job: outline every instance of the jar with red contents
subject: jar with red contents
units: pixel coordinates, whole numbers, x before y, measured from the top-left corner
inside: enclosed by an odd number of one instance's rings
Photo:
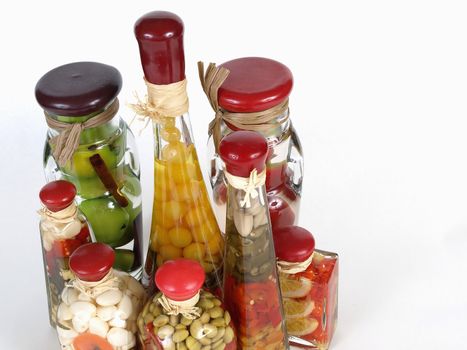
[[[157,271],[155,275],[155,283],[160,291],[153,296],[144,307],[138,318],[139,341],[141,349],[145,350],[180,349],[194,349],[237,350],[237,343],[233,323],[229,312],[225,310],[221,301],[214,295],[202,288],[205,278],[205,272],[198,261],[183,258],[179,258],[164,263]]]
[[[295,226],[290,226],[274,230],[274,242],[278,263],[279,276],[289,340],[293,344],[304,347],[324,349],[328,348],[335,330],[337,320],[338,254],[315,249],[315,242],[312,234],[303,228]]]
[[[266,160],[268,153],[268,147],[266,139],[258,133],[250,131],[236,131],[224,137],[219,146],[220,156],[226,165],[225,176],[227,180],[226,249],[224,265],[224,300],[238,330],[239,349],[289,349],[285,328],[284,315],[281,301],[274,249],[265,188],[266,170]]]
[[[43,206],[38,213],[41,215],[40,227],[43,258],[48,301],[49,315],[50,324],[54,327],[56,326],[56,314],[59,302],[59,297],[66,283],[74,276],[69,269],[69,257],[78,247],[91,241],[90,233],[88,225],[84,217],[79,211],[75,202],[76,188],[72,183],[62,180],[50,182],[41,189],[39,196]]]
[[[216,117],[210,125],[210,145],[209,149],[210,169],[210,177],[214,199],[219,217],[219,222],[224,222],[226,195],[226,183],[223,175],[224,167],[218,153],[218,144],[221,138],[236,130],[248,130],[260,132],[268,141],[269,151],[266,168],[266,185],[272,226],[276,227],[297,224],[298,218],[303,176],[303,159],[301,145],[289,115],[288,99],[293,85],[293,77],[291,71],[284,64],[271,59],[259,57],[243,57],[226,62],[215,68],[225,72],[226,77],[218,89],[217,96],[212,97],[214,86],[202,83],[216,112]]]

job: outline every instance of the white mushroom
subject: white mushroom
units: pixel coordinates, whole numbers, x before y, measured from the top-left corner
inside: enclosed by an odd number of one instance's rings
[[[103,306],[108,306],[115,305],[119,303],[123,295],[123,294],[120,290],[116,289],[112,289],[105,292],[96,297],[96,301],[98,305]]]
[[[105,338],[109,329],[109,325],[104,321],[98,317],[94,317],[89,320],[89,332],[100,336],[104,338]]]
[[[73,327],[76,332],[81,333],[85,332],[89,327],[89,322],[92,316],[90,314],[84,313],[80,313],[73,316],[72,323]]]
[[[126,345],[131,343],[134,338],[134,335],[130,332],[125,329],[116,327],[112,328],[111,328],[107,334],[107,339],[112,346],[117,347],[121,347],[126,346]]]
[[[72,313],[69,307],[64,303],[60,303],[60,304],[57,311],[57,317],[59,321],[67,321],[72,319]]]
[[[62,300],[65,304],[70,305],[76,301],[78,300],[78,296],[79,292],[78,291],[74,289],[69,287],[65,287],[61,294],[61,298]]]
[[[133,307],[131,299],[128,295],[123,295],[122,299],[121,300],[118,305],[117,310],[115,313],[114,317],[117,317],[123,320],[125,320],[129,318],[133,311]]]
[[[123,320],[117,317],[115,317],[109,321],[109,325],[113,327],[126,328],[126,320]]]
[[[117,311],[117,307],[115,306],[98,306],[97,309],[97,316],[104,321],[108,321],[112,319],[113,318],[116,311]]]
[[[88,320],[93,316],[96,314],[96,306],[93,304],[89,302],[81,301],[77,301],[73,303],[72,303],[69,308],[73,315],[84,314],[88,316]]]
[[[73,340],[78,334],[75,330],[71,329],[65,329],[58,326],[56,328],[58,335],[60,343],[60,344],[66,346],[71,344]]]

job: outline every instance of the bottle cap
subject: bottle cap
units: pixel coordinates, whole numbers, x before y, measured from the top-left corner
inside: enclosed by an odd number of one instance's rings
[[[103,243],[90,243],[81,246],[74,251],[70,258],[69,265],[74,274],[81,280],[89,282],[97,282],[104,278],[109,272],[115,260],[115,252],[111,247]]]
[[[205,272],[199,262],[189,259],[180,258],[173,260],[166,261],[156,272],[155,277],[155,283],[159,290],[168,298],[175,301],[183,301],[194,297],[200,290],[205,280]]]
[[[229,69],[230,73],[218,91],[218,96],[219,106],[228,111],[233,112],[243,113],[264,111],[277,105],[284,101],[289,95],[292,89],[293,83],[293,77],[291,71],[283,64],[271,59],[259,57],[246,57],[235,59],[224,63],[219,66]]]
[[[122,78],[120,72],[114,67],[100,63],[94,62],[76,62],[57,67],[45,74],[37,83],[35,89],[35,93],[37,101],[42,108],[49,113],[61,116],[85,116],[100,111],[116,98],[122,86]]]
[[[154,11],[144,15],[136,21],[134,28],[134,32],[139,45],[141,61],[146,80],[152,84],[161,85],[165,85],[181,81],[185,79],[185,66],[183,40],[184,27],[183,22],[180,17],[173,13],[165,11]]]
[[[302,262],[308,259],[313,254],[315,246],[315,241],[313,235],[306,229],[296,226],[288,226],[275,229],[273,229],[273,238],[276,256],[279,260],[289,262]]]
[[[76,190],[75,186],[71,183],[67,181],[63,180],[57,180],[49,183],[42,187],[39,194],[40,199],[47,209],[53,212],[57,212],[66,208],[72,204],[75,198],[76,194]]]
[[[223,138],[220,143],[219,148],[219,153],[226,166],[227,171],[232,175],[246,178],[250,176],[251,171],[255,168],[259,174],[264,170],[266,160],[268,153],[268,145],[266,139],[257,132],[249,131],[235,131]]]

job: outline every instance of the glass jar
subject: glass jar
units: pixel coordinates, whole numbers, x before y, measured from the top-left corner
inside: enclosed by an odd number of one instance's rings
[[[267,160],[266,188],[270,211],[272,228],[294,224],[298,222],[303,175],[303,158],[301,144],[289,117],[288,97],[292,89],[293,79],[291,71],[281,63],[267,58],[255,57],[245,57],[223,63],[218,67],[227,69],[230,73],[217,91],[217,101],[220,117],[214,125],[213,134],[209,140],[210,177],[214,200],[219,222],[225,222],[226,182],[223,174],[224,167],[217,150],[220,139],[232,132],[238,130],[250,130],[259,132],[268,140],[269,152]]]
[[[121,74],[114,67],[94,62],[77,62],[58,67],[45,74],[36,85],[36,99],[44,110],[49,127],[44,153],[44,164],[47,181],[62,179],[72,182],[77,187],[77,199],[80,209],[89,222],[95,240],[105,243],[114,248],[116,253],[115,268],[130,273],[139,280],[142,270],[142,203],[139,164],[133,135],[127,125],[118,115],[118,96],[122,83]],[[60,140],[66,142],[65,148],[76,140],[76,145],[68,151],[69,159],[61,159],[64,152],[60,152]],[[82,131],[74,134],[75,127]],[[105,116],[103,122],[95,122]]]
[[[60,297],[65,285],[73,276],[69,268],[69,257],[78,247],[91,241],[89,229],[88,225],[85,219],[78,210],[74,201],[76,194],[76,189],[72,183],[61,180],[57,180],[49,183],[41,188],[39,195],[43,208],[38,212],[41,216],[40,226],[41,240],[46,286],[47,291],[49,315],[49,320],[52,327],[56,327],[56,315]]]
[[[284,318],[276,266],[274,248],[265,190],[265,165],[268,149],[266,139],[256,132],[246,131],[237,131],[223,138],[220,144],[219,152],[226,165],[226,177],[228,185],[227,194],[226,251],[224,267],[224,300],[238,331],[239,349],[288,349]]]
[[[198,261],[188,259],[179,258],[164,263],[157,271],[155,277],[155,282],[160,292],[156,293],[147,303],[138,318],[139,339],[142,350],[179,349],[216,349],[236,350],[237,346],[234,328],[229,312],[224,310],[222,302],[216,296],[205,290],[201,289],[205,279],[205,273]]]
[[[184,29],[182,20],[174,14],[162,11],[154,11],[141,17],[135,25],[135,34],[139,45],[142,65],[148,90],[148,102],[135,107],[137,113],[152,120],[154,132],[154,193],[152,222],[149,247],[145,265],[143,283],[151,292],[154,288],[153,274],[165,261],[181,257],[194,259],[200,262],[207,274],[205,285],[213,290],[221,285],[221,274],[224,240],[215,218],[200,168],[188,114],[188,101],[184,67],[183,34]]]
[[[338,254],[315,249],[315,242],[311,233],[303,228],[295,226],[274,229],[274,242],[278,263],[279,275],[289,340],[293,344],[310,348],[327,349],[330,343],[336,327],[338,307],[337,303],[338,283]]]
[[[57,329],[59,340],[63,350],[87,350],[91,349],[110,350],[125,350],[136,349],[136,334],[137,330],[136,319],[146,300],[145,290],[138,281],[126,273],[111,269],[115,259],[115,251],[107,245],[102,243],[91,243],[77,248],[70,258],[70,268],[75,277],[62,292],[60,304],[57,311]]]

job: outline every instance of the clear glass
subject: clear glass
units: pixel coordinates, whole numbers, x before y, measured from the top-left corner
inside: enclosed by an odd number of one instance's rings
[[[311,264],[305,271],[295,274],[280,273],[280,281],[288,334],[290,343],[308,348],[328,349],[337,324],[338,304],[338,254],[319,250],[315,250]]]
[[[267,139],[270,151],[266,166],[267,175],[266,188],[270,208],[271,222],[273,227],[292,225],[298,223],[299,212],[303,175],[303,158],[301,144],[290,119],[276,128],[267,132],[260,132]],[[220,156],[216,154],[212,137],[209,140],[208,154],[210,161],[210,180],[213,191],[213,196],[217,218],[220,223],[225,223],[226,186],[226,182],[223,174],[224,166]],[[236,129],[229,126],[222,122],[221,127],[222,138]],[[284,116],[280,115],[277,119],[282,120]],[[224,232],[225,228],[221,225],[221,231]]]
[[[282,305],[276,266],[276,261],[264,185],[256,189],[260,195],[253,199],[250,208],[241,208],[240,201],[245,197],[245,192],[234,188],[229,185],[227,199],[226,242],[226,251],[224,269],[224,298],[227,309],[231,314],[238,331],[239,349],[259,350],[266,349],[289,349],[285,328],[284,315]]]
[[[49,320],[52,327],[56,327],[56,317],[60,296],[66,284],[73,276],[68,264],[70,255],[80,246],[91,242],[91,238],[88,224],[83,216],[79,214],[78,218],[81,223],[81,229],[74,237],[67,239],[56,240],[52,242],[47,241],[42,230],[40,225],[43,260],[48,303],[49,316]]]
[[[110,121],[103,125],[93,128],[83,130],[80,139],[80,144],[73,156],[72,160],[63,167],[59,167],[52,154],[52,149],[49,143],[51,137],[58,135],[57,130],[49,129],[44,152],[44,164],[47,181],[62,179],[72,182],[77,190],[77,200],[80,209],[90,224],[93,236],[96,241],[105,243],[114,248],[116,255],[114,267],[119,270],[131,273],[135,278],[140,279],[142,272],[142,201],[140,179],[140,168],[135,145],[134,137],[127,125],[120,117],[116,116]],[[100,156],[119,188],[118,192],[127,199],[128,205],[124,206],[118,203],[96,173],[88,158],[97,154]],[[80,122],[88,120],[91,116],[74,117],[52,116],[62,122]]]
[[[178,117],[168,117],[163,119],[162,123],[154,123],[154,186],[154,195],[152,221],[149,247],[144,270],[143,283],[152,293],[155,289],[154,282],[154,276],[156,269],[166,261],[180,257],[190,258],[200,262],[206,273],[206,279],[205,286],[213,291],[221,285],[221,277],[223,258],[224,240],[212,209],[206,187],[202,175],[194,143],[188,113]]]
[[[118,279],[118,288],[98,282],[92,282],[93,286],[88,285],[84,288],[67,287],[62,291],[61,302],[57,311],[57,331],[62,350],[84,350],[89,349],[112,350],[126,350],[137,349],[137,318],[146,300],[145,290],[139,282],[128,274],[120,271],[113,271],[113,275]]]
[[[237,342],[233,324],[229,312],[225,311],[220,299],[209,292],[202,290],[200,293],[200,299],[195,306],[201,309],[200,316],[194,319],[189,319],[181,315],[169,315],[160,304],[158,300],[163,294],[159,291],[145,306],[138,318],[138,339],[140,343],[140,349],[145,350],[158,350],[165,349],[169,350],[182,349],[214,349],[237,350]]]

